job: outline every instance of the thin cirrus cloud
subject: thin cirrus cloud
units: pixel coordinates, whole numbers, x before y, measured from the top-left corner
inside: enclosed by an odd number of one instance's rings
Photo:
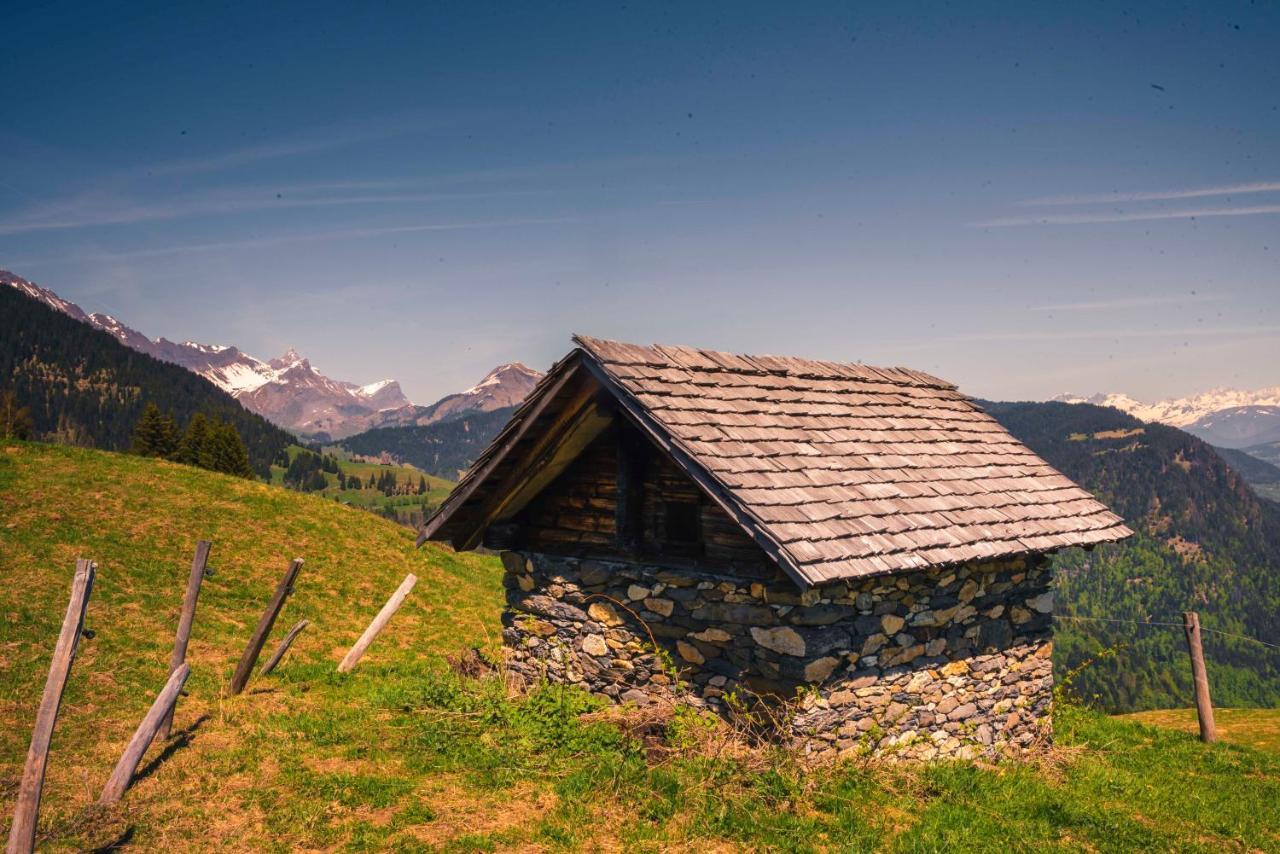
[[[534,218],[467,221],[364,228],[353,228],[209,242],[182,244],[118,252],[81,254],[42,258],[22,259],[18,264],[31,266],[84,261],[114,261],[165,256],[237,248],[257,248],[296,243],[370,238],[390,235],[442,231],[452,231],[569,223],[580,221],[578,217]]]
[[[1219,302],[1229,298],[1224,294],[1187,294],[1176,295],[1123,298],[1032,306],[1029,310],[1039,312],[1083,312],[1119,310],[1129,308],[1143,308],[1170,305],[1184,305],[1194,303]]]
[[[222,189],[182,195],[154,202],[139,202],[110,193],[91,192],[40,207],[14,217],[0,220],[0,235],[172,220],[201,216],[246,213],[263,210],[389,204],[426,203],[541,194],[547,190],[518,190],[467,192],[377,192],[386,189],[403,187],[403,182],[344,182],[273,187]]]
[[[1241,339],[1259,337],[1269,340],[1280,330],[1280,325],[1267,324],[1257,326],[1149,328],[1132,328],[1103,330],[1083,329],[1031,332],[1016,332],[997,330],[960,335],[939,337],[905,346],[904,350],[929,350],[961,343],[997,343],[1063,341],[1122,341],[1134,339],[1192,339],[1220,337]]]
[[[1049,196],[1017,201],[1014,206],[1021,208],[1087,207],[1094,206],[1098,209],[1073,212],[1042,212],[992,218],[969,223],[970,227],[995,228],[1054,225],[1072,225],[1270,215],[1280,213],[1280,203],[1269,202],[1249,205],[1228,204],[1196,207],[1170,207],[1159,203],[1219,197],[1233,197],[1242,195],[1280,193],[1280,181],[1263,181],[1190,188],[1148,191],[1116,191],[1111,193]],[[1118,208],[1120,204],[1137,206],[1130,208]]]
[[[1113,211],[1085,212],[1073,214],[1047,214],[997,218],[970,223],[971,227],[986,228],[995,228],[1046,225],[1063,225],[1128,222],[1265,215],[1280,213],[1280,204],[1229,207],[1194,208],[1167,210]]]
[[[1067,195],[1051,196],[1025,200],[1017,203],[1021,207],[1088,205],[1127,202],[1157,201],[1280,192],[1280,182],[1265,182],[1245,183],[1194,188],[1151,191],[1129,192],[1118,191],[1110,193],[1086,195]]]
[[[304,156],[441,128],[453,123],[435,117],[427,118],[419,112],[410,112],[383,116],[358,123],[344,122],[312,127],[295,134],[230,150],[183,158],[177,158],[127,170],[118,177],[127,178],[178,176],[221,171],[280,158]]]

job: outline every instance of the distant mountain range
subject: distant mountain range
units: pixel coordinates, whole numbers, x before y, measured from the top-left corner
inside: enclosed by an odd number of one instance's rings
[[[1083,403],[1116,408],[1143,421],[1165,424],[1183,429],[1218,447],[1249,450],[1253,446],[1280,442],[1280,386],[1253,391],[1219,388],[1189,397],[1145,403],[1124,394],[1097,394],[1087,397],[1072,394],[1060,395],[1053,401],[1076,404]]]
[[[473,412],[487,412],[512,406],[522,401],[542,374],[516,362],[497,367],[472,388],[446,397],[429,406],[414,406],[393,378],[362,385],[326,377],[292,348],[279,358],[263,361],[233,346],[204,344],[191,341],[176,343],[162,337],[154,340],[108,314],[90,314],[53,292],[12,273],[0,270],[0,281],[70,317],[109,334],[129,348],[185,368],[205,378],[240,401],[244,407],[301,436],[322,441],[340,439],[376,427],[392,425],[426,425]]]
[[[17,406],[27,410],[33,439],[114,450],[128,450],[134,428],[148,403],[173,416],[181,430],[197,413],[233,424],[245,444],[254,470],[265,475],[271,462],[295,439],[286,431],[247,409],[231,395],[194,372],[127,346],[114,334],[84,320],[64,306],[53,304],[23,289],[0,287],[0,392],[13,395]]]

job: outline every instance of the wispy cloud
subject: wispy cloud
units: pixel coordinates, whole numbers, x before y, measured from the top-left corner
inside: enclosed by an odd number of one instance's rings
[[[1026,207],[1083,205],[1185,199],[1263,193],[1280,192],[1280,181],[1244,183],[1195,188],[1149,191],[1116,191],[1109,193],[1085,195],[1064,195],[1043,197],[1021,201],[1017,205]]]
[[[940,336],[927,341],[906,345],[904,350],[927,350],[959,343],[998,343],[1058,341],[1122,341],[1134,339],[1159,339],[1266,336],[1273,337],[1280,329],[1280,325],[1260,325],[1252,326],[1174,327],[1165,329],[1153,328],[1131,328],[1100,330],[1090,329],[1026,332],[1004,331],[991,331],[952,336]]]
[[[238,214],[264,210],[345,206],[426,203],[543,194],[551,191],[523,190],[475,192],[377,192],[386,189],[403,188],[402,182],[351,182],[214,189],[177,195],[156,201],[141,201],[113,192],[91,191],[66,199],[38,206],[18,215],[0,220],[0,235],[172,220],[202,216]]]
[[[234,149],[189,157],[172,159],[133,168],[117,177],[131,178],[190,175],[225,170],[260,162],[290,157],[299,157],[390,138],[439,126],[441,122],[413,113],[380,117],[357,124],[343,123],[308,128],[295,134]]]
[[[1185,295],[1173,295],[1125,298],[1034,306],[1029,310],[1039,312],[1084,312],[1117,310],[1131,308],[1152,307],[1166,305],[1181,305],[1222,301],[1228,298],[1225,294],[1187,294]]]
[[[277,235],[266,237],[182,244],[118,252],[80,254],[43,258],[21,259],[11,266],[30,266],[68,262],[99,261],[115,261],[224,250],[231,248],[256,248],[298,243],[369,238],[389,235],[496,228],[567,223],[579,221],[578,217],[553,217],[414,224],[397,226],[341,229]]]
[[[1064,225],[1206,218],[1269,215],[1280,213],[1280,204],[1249,206],[1181,209],[1175,210],[1149,210],[1100,212],[1084,212],[1076,214],[1047,214],[997,218],[970,223],[971,227],[994,228],[1046,225]]]

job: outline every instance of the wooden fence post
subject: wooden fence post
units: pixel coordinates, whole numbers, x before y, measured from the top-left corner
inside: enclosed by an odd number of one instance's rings
[[[1205,743],[1212,743],[1216,741],[1216,730],[1208,680],[1202,651],[1200,626],[1197,612],[1184,612],[1184,628],[1191,662],[1197,711],[1201,740]]]
[[[295,558],[279,584],[271,600],[261,618],[244,652],[230,683],[230,694],[236,695],[242,692],[274,623],[288,596],[292,592],[294,583],[303,563],[302,558]]]
[[[159,693],[129,742],[105,786],[99,800],[103,804],[115,803],[120,800],[130,783],[138,765],[157,734],[160,726],[166,716],[171,716],[179,694],[190,672],[190,667],[184,662],[170,674],[166,684]]]
[[[185,661],[185,656],[192,628],[195,610],[211,546],[210,541],[200,539],[197,543],[185,594],[170,664],[170,674],[176,671]],[[162,721],[155,736],[162,741],[168,737],[172,726],[173,712],[171,708]]]
[[[356,643],[338,666],[338,672],[347,672],[353,668],[376,637],[401,605],[418,580],[415,575],[409,574],[374,619]]]
[[[96,570],[96,564],[86,559],[78,559],[68,606],[53,655],[41,702],[37,714],[31,741],[18,792],[18,796],[6,850],[8,854],[23,854],[33,851],[39,805],[52,735],[64,689],[75,655]]]
[[[260,671],[260,676],[264,676],[270,673],[280,662],[298,635],[310,625],[309,620],[304,619],[295,624]]]

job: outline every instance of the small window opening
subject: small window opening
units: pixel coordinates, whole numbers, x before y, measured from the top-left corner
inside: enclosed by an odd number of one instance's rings
[[[665,523],[664,537],[667,543],[675,545],[697,545],[701,540],[700,522],[700,506],[693,502],[665,502]]]

